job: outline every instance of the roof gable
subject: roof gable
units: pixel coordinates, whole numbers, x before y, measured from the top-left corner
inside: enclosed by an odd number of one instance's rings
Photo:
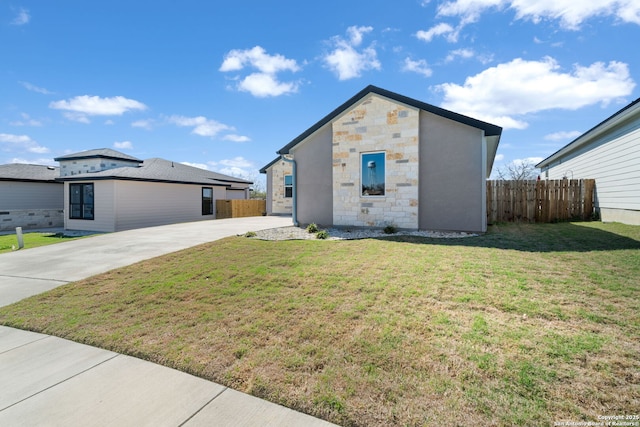
[[[187,183],[209,185],[217,185],[229,187],[236,185],[245,186],[253,184],[250,181],[171,161],[159,158],[144,159],[138,167],[120,167],[93,173],[87,173],[59,178],[62,181],[73,181],[93,179],[96,180],[115,179],[160,182]]]
[[[353,105],[369,94],[372,93],[385,97],[397,102],[435,114],[457,122],[483,130],[486,136],[500,136],[502,132],[501,127],[466,116],[411,98],[371,85],[369,85],[330,113],[286,145],[277,152],[279,155],[288,154],[290,149],[298,144],[343,113]]]

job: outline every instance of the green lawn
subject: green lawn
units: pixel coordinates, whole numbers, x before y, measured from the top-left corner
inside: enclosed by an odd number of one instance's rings
[[[161,363],[346,426],[433,425],[552,425],[557,421],[596,421],[599,415],[637,414],[640,401],[640,227],[595,223],[562,223],[556,224],[492,226],[485,236],[446,240],[400,237],[354,241],[294,241],[272,242],[236,237],[178,252],[55,289],[0,310],[1,324],[52,334]]]
[[[23,232],[24,249],[58,243],[79,238],[78,236],[68,236],[58,233]],[[17,234],[13,233],[14,234],[0,235],[0,254],[17,250],[18,246]]]

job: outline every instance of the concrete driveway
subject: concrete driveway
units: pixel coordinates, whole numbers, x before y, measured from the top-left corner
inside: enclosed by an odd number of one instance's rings
[[[290,217],[265,216],[194,222],[147,228],[98,235],[83,239],[2,254],[0,256],[0,306],[6,305],[70,282],[75,281],[140,261],[237,234],[242,234],[246,232],[293,225]]]
[[[0,326],[0,426],[189,426],[299,426],[326,427],[332,424],[199,378],[165,367],[131,357],[51,336]],[[0,255],[0,307],[61,285],[139,261],[218,239],[251,231],[291,225],[291,219],[284,217],[251,217],[170,225],[108,234]]]

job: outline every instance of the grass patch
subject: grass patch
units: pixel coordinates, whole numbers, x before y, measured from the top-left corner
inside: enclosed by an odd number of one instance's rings
[[[59,243],[65,241],[74,240],[85,236],[67,236],[61,233],[51,233],[29,232],[23,233],[24,249],[25,249]],[[17,236],[14,234],[7,234],[5,235],[0,235],[0,253],[10,252],[14,250],[17,250],[18,246]]]
[[[597,420],[598,415],[636,413],[640,390],[640,227],[596,223],[492,226],[485,236],[445,240],[401,236],[353,241],[304,240],[273,242],[234,237],[171,254],[70,284],[0,309],[0,324],[56,335],[164,364],[346,426],[431,425],[549,425],[557,421]]]

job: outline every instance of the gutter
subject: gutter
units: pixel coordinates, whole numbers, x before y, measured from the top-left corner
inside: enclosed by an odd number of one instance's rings
[[[299,226],[297,219],[297,163],[293,157],[289,158],[282,154],[281,158],[287,162],[292,163],[293,167],[292,174],[292,215],[293,225],[297,227]]]

